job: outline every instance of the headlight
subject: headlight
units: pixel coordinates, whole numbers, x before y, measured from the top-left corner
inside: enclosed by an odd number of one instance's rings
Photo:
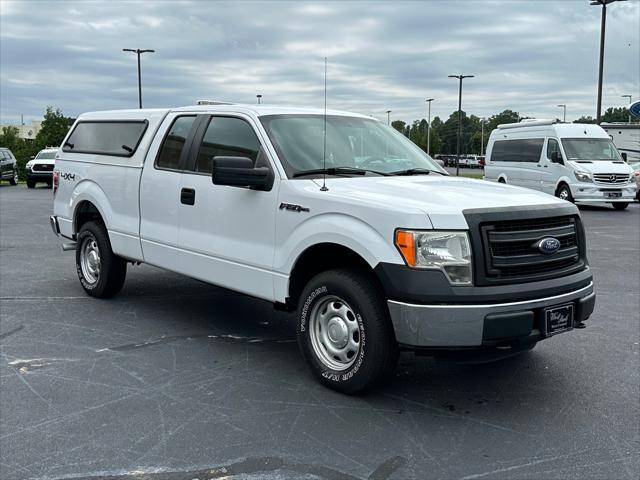
[[[28,169],[32,169],[34,162],[32,161],[30,161],[26,163],[26,168]]]
[[[418,231],[396,230],[395,243],[408,266],[413,268],[432,269],[442,270],[453,285],[471,285],[472,281],[471,248],[467,232],[455,231]]]
[[[590,173],[582,171],[574,171],[574,174],[577,180],[581,182],[592,182],[592,176]]]

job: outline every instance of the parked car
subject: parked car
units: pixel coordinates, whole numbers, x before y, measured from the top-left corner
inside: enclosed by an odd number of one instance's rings
[[[518,123],[500,125],[491,133],[487,149],[487,159],[485,169],[485,179],[496,182],[513,184],[541,191],[572,202],[581,203],[610,203],[618,210],[625,209],[636,194],[632,168],[624,161],[607,133],[599,125],[558,123],[554,120],[531,120]]]
[[[349,394],[370,387],[392,374],[400,349],[432,355],[471,351],[495,359],[524,352],[542,340],[581,326],[593,311],[595,298],[591,271],[587,262],[584,230],[578,209],[570,203],[532,190],[450,176],[419,148],[394,129],[370,117],[344,112],[259,105],[209,105],[175,108],[82,113],[65,139],[54,170],[52,230],[66,239],[63,249],[75,249],[76,270],[82,287],[89,296],[112,297],[124,286],[128,263],[146,263],[272,302],[280,309],[296,312],[298,343],[311,370],[324,385]]]
[[[13,154],[9,148],[0,147],[0,180],[8,181],[12,185],[17,185],[18,181],[18,175],[16,158]]]
[[[473,155],[466,155],[464,156],[465,162],[465,166],[471,168],[480,168],[480,163],[479,156]]]
[[[48,147],[39,151],[37,155],[27,162],[26,167],[25,165],[27,187],[31,189],[35,187],[37,183],[45,183],[51,187],[56,155],[58,151],[58,148]]]
[[[633,176],[636,186],[636,201],[640,201],[640,162],[630,165],[633,170]]]

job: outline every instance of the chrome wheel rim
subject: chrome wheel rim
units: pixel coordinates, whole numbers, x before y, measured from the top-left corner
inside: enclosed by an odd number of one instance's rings
[[[82,241],[80,253],[80,263],[83,276],[88,283],[93,284],[97,282],[100,276],[101,262],[99,248],[95,239],[93,236],[89,236]]]
[[[329,296],[324,298],[315,305],[310,316],[309,328],[312,347],[316,356],[324,366],[337,371],[344,371],[353,365],[361,348],[360,330],[356,316],[352,308],[343,300],[336,296]]]
[[[18,183],[18,174],[15,170],[14,173],[13,179],[14,183]]]
[[[564,188],[560,190],[559,194],[559,198],[563,199],[564,200],[568,200],[569,196],[568,191],[565,189],[567,188]]]

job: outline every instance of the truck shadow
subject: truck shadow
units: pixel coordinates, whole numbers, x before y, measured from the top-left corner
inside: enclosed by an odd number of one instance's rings
[[[155,336],[140,338],[139,342],[105,346],[105,348],[127,354],[141,354],[152,347],[162,348],[165,343],[191,357],[191,361],[206,364],[213,358],[247,356],[248,362],[240,377],[245,376],[247,383],[242,390],[250,396],[282,398],[283,390],[292,396],[284,401],[298,401],[311,395],[320,401],[338,405],[362,402],[396,415],[415,413],[463,419],[498,411],[503,415],[509,413],[518,418],[534,414],[541,397],[562,395],[563,383],[570,375],[565,359],[558,358],[558,352],[543,343],[533,351],[492,363],[466,364],[403,353],[393,377],[375,389],[354,397],[339,394],[320,385],[309,372],[297,348],[294,315],[274,310],[270,303],[182,277],[148,268],[140,278],[133,271],[124,289],[115,301],[134,309],[139,317],[151,317],[147,324],[159,333]],[[260,387],[249,394],[257,379]],[[242,383],[237,373],[234,381]],[[528,410],[522,411],[523,404],[528,406]],[[556,338],[546,341],[554,343]]]

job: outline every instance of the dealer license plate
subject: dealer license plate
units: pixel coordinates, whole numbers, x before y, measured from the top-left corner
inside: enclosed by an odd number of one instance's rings
[[[544,309],[545,320],[544,324],[545,330],[545,336],[550,336],[570,330],[573,328],[574,307],[573,304],[568,304],[560,306]]]

